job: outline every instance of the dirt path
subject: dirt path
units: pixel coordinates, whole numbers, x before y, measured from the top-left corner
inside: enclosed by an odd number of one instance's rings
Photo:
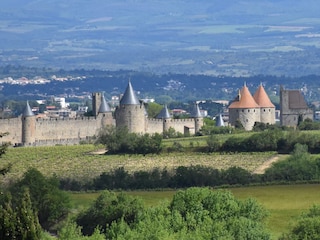
[[[272,157],[266,161],[252,172],[255,174],[263,174],[265,171],[267,169],[275,162],[279,160],[279,156],[277,155]]]

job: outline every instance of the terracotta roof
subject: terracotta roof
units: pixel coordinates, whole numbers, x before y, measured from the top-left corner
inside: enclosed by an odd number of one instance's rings
[[[262,85],[260,85],[255,93],[253,97],[256,102],[260,107],[267,108],[275,108],[275,107],[270,100]]]
[[[236,97],[236,100],[232,103],[230,104],[229,108],[259,108],[259,105],[256,103],[249,90],[247,87],[248,86],[243,86],[243,87],[240,91],[239,95],[239,99],[238,102]]]
[[[128,85],[124,94],[120,101],[120,105],[139,105],[140,103],[134,91],[130,81],[129,81]]]

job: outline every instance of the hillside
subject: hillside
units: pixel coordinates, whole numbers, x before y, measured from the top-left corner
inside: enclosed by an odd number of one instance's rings
[[[183,0],[163,1],[123,0],[119,1],[77,0],[68,1],[22,0],[0,1],[0,54],[1,65],[21,65],[72,69],[76,68],[114,70],[125,69],[158,73],[177,73],[237,76],[251,76],[261,74],[283,76],[300,76],[312,74],[320,74],[318,57],[319,53],[319,14],[320,6],[316,0],[296,1],[287,0],[275,1],[266,0],[256,1],[251,0],[247,1],[234,0],[226,1],[200,1]]]

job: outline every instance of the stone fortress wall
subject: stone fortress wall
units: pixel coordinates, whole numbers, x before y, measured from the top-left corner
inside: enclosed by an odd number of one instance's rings
[[[124,101],[118,106],[113,115],[101,93],[93,93],[93,111],[96,116],[91,117],[71,118],[61,118],[45,119],[37,118],[32,112],[28,102],[25,112],[20,116],[16,118],[6,119],[0,119],[0,133],[7,132],[10,134],[0,139],[1,142],[9,142],[13,145],[18,146],[35,146],[54,145],[58,144],[69,145],[78,144],[82,141],[90,139],[97,135],[100,129],[108,125],[120,127],[124,126],[128,128],[130,132],[141,133],[141,134],[148,133],[152,134],[157,133],[161,134],[170,127],[174,128],[176,132],[184,133],[187,131],[191,134],[195,133],[196,120],[199,126],[204,124],[202,119],[199,124],[199,119],[194,118],[186,119],[165,119],[147,118],[146,110],[144,104],[138,100],[131,104],[132,97],[136,99],[136,96],[129,96],[129,102]],[[134,93],[130,82],[127,88],[131,88],[130,95]],[[122,99],[125,100],[127,96],[125,93]]]

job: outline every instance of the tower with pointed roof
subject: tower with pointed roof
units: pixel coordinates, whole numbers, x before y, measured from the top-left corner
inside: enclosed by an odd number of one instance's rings
[[[36,122],[36,118],[30,107],[29,102],[27,102],[25,109],[22,115],[22,145],[27,146],[32,145],[35,141]]]
[[[163,132],[165,132],[169,130],[170,126],[171,116],[167,107],[167,105],[164,105],[164,106],[160,112],[156,117],[158,119],[162,119],[163,123]]]
[[[144,104],[142,101],[140,102],[134,91],[130,81],[129,82],[126,89],[124,94],[120,100],[120,104],[115,111],[115,115],[116,127],[124,127],[128,128],[129,132],[140,133],[146,133],[146,113]]]
[[[273,103],[270,100],[262,84],[260,84],[253,97],[256,102],[260,107],[260,121],[261,123],[270,124],[275,124],[275,107]]]
[[[241,90],[240,90],[239,94],[235,100],[235,101],[230,104],[229,109],[229,123],[233,126],[235,126],[237,121],[240,121],[245,130],[251,130],[253,127],[255,123],[260,121],[260,107],[255,101],[246,85],[245,84]]]
[[[113,125],[114,123],[111,109],[105,98],[103,93],[102,92],[100,102],[100,106],[98,111],[98,115],[96,117],[99,119],[101,119],[101,126],[103,127],[109,125]]]
[[[199,108],[199,104],[196,102],[194,105],[193,111],[190,117],[192,117],[193,118],[195,122],[195,127],[194,125],[195,131],[195,133],[199,133],[201,128],[203,125],[203,117],[201,113]]]

